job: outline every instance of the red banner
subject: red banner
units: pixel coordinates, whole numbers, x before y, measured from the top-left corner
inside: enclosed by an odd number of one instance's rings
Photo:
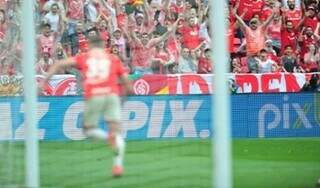
[[[207,75],[201,74],[194,75],[184,74],[178,75],[146,75],[134,81],[134,91],[136,95],[150,95],[173,94],[171,95],[180,94],[208,94],[212,92],[213,75],[205,74]],[[299,92],[305,83],[307,79],[311,78],[311,74],[306,74],[298,73],[294,74],[278,73],[273,73],[271,74],[230,74],[229,79],[233,82],[236,89],[236,93],[247,93],[290,92]]]
[[[134,79],[133,84],[135,95],[164,95],[169,94],[173,95],[180,94],[208,94],[212,93],[212,85],[214,77],[213,75],[205,74],[179,74],[175,75],[145,75],[138,78],[131,78]],[[236,93],[252,93],[285,92],[299,92],[305,83],[310,78],[312,74],[305,74],[299,73],[293,74],[276,73],[272,74],[229,74],[230,83],[234,83]],[[53,95],[57,96],[66,95],[74,95],[81,94],[74,75],[56,75],[51,78],[49,82],[45,87],[43,95]],[[23,93],[22,82],[23,76],[0,76],[0,95],[11,96],[21,95]],[[44,77],[37,75],[37,81],[41,80]]]

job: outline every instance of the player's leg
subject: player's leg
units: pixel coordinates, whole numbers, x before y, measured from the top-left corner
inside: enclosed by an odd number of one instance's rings
[[[113,149],[115,154],[114,159],[113,175],[116,176],[120,176],[122,173],[123,165],[123,161],[125,153],[125,141],[121,133],[121,113],[120,98],[117,96],[108,96],[107,98],[108,104],[104,107],[106,107],[104,114],[105,119],[109,127],[109,140],[111,148]]]
[[[123,163],[125,152],[125,141],[122,135],[121,136],[121,131],[119,128],[121,123],[117,122],[108,121],[107,124],[108,122],[110,132],[109,133],[109,139],[110,145],[112,149],[114,152],[113,167],[112,171],[114,176],[119,176],[122,174],[123,168]]]
[[[105,131],[97,127],[97,123],[101,114],[102,113],[104,109],[105,101],[103,97],[93,97],[85,101],[84,120],[83,129],[83,133],[89,138],[97,139],[101,140],[105,140],[107,139],[107,135]]]

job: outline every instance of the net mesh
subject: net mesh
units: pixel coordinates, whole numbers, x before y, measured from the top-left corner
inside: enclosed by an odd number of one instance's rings
[[[20,28],[21,12],[18,1],[11,1],[6,2],[1,1],[0,5],[3,15],[2,19],[5,18],[5,24],[1,24],[0,58],[0,96],[8,96],[14,94],[22,94],[21,63],[21,45]],[[14,122],[21,121],[13,116],[12,118],[12,113],[15,114],[12,110],[12,106],[10,104],[9,99],[5,97],[1,97],[0,102],[1,100],[0,115],[1,113],[0,126],[0,187],[8,188],[15,187],[22,187],[24,184],[24,143],[14,130]],[[16,76],[11,76],[15,74]]]
[[[1,187],[7,188],[14,187],[18,187],[23,185],[24,183],[24,153],[23,147],[24,149],[23,143],[19,143],[12,141],[6,141],[5,143],[1,142],[0,145],[0,155],[1,159],[0,168],[0,181]]]
[[[113,178],[111,172],[114,154],[110,149],[106,141],[85,140],[81,128],[83,106],[82,97],[40,97],[38,109],[40,148],[40,173],[41,188],[54,188],[75,187],[82,188],[118,187],[163,188],[194,187],[198,188],[211,186],[212,182],[211,127],[211,109],[210,96],[206,95],[185,96],[157,96],[131,97],[124,104],[124,134],[127,139],[127,150],[125,158],[125,175],[119,179]],[[269,185],[271,178],[278,187],[312,187],[312,183],[320,173],[319,164],[319,141],[317,137],[309,140],[277,140],[273,141],[257,140],[235,140],[235,164],[235,179],[236,187],[261,187],[258,185]],[[232,136],[244,138],[273,137],[316,137],[320,135],[319,123],[319,96],[311,94],[267,94],[232,95]],[[13,187],[24,187],[25,177],[25,157],[23,116],[24,112],[22,99],[18,97],[0,97],[0,187],[8,188]],[[5,37],[0,44],[1,71],[0,78],[1,89],[0,94],[7,96],[12,94],[20,96],[23,92],[22,86],[20,25],[21,12],[19,8],[19,1],[8,1],[6,9],[8,17],[8,25]],[[280,164],[283,170],[273,174],[273,169]],[[290,178],[290,182],[279,180],[278,176]],[[41,23],[41,16],[36,14],[37,24]],[[294,169],[305,169],[298,172]],[[15,71],[15,77],[10,76]],[[256,178],[251,178],[254,173]]]

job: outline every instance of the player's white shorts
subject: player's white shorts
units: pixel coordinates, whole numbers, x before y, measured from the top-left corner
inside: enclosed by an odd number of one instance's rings
[[[84,125],[87,126],[97,126],[98,122],[98,121],[101,116],[102,115],[106,121],[120,122],[121,120],[121,106],[120,97],[116,95],[104,95],[102,96],[94,96],[85,101],[84,121]]]

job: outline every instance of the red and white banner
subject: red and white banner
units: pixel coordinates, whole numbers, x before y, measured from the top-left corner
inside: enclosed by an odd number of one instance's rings
[[[175,75],[145,75],[133,81],[134,91],[136,95],[163,95],[170,94],[168,95],[185,94],[208,94],[212,93],[212,85],[214,76],[209,74],[179,74]],[[234,82],[237,87],[237,93],[251,93],[299,92],[305,83],[310,78],[312,74],[308,74],[298,73],[294,74],[276,73],[271,74],[229,74],[230,81]],[[42,95],[52,95],[56,96],[67,95],[77,95],[78,88],[75,76],[71,75],[54,75],[44,89]],[[14,96],[23,94],[22,82],[23,76],[0,76],[0,96]],[[43,76],[37,75],[37,81],[43,79]]]
[[[78,90],[76,77],[73,75],[54,75],[45,86],[44,89],[45,90],[41,93],[44,95],[54,96],[73,95],[77,95],[77,90]],[[39,75],[37,75],[36,78],[38,82],[45,77]]]
[[[213,75],[205,74],[191,74],[193,75],[185,74],[181,74],[179,75],[146,75],[134,81],[134,90],[135,94],[140,95],[150,95],[173,94],[171,95],[180,94],[208,94],[212,92]],[[298,73],[294,74],[276,73],[270,74],[229,74],[230,81],[234,82],[238,88],[236,93],[254,93],[295,92],[299,92],[307,80],[311,77],[312,74],[308,74]]]

